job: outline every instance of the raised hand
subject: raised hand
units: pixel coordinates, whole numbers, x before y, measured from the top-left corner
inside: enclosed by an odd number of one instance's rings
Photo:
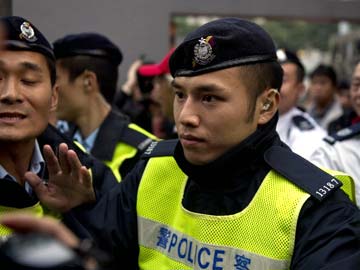
[[[54,218],[48,217],[39,218],[29,214],[23,213],[12,213],[1,216],[0,223],[10,228],[16,232],[21,233],[32,233],[36,232],[50,235],[61,241],[66,245],[73,248],[77,247],[79,244],[79,239],[68,229],[60,222]]]
[[[49,145],[45,145],[43,149],[45,159],[49,174],[49,180],[40,179],[36,174],[28,171],[25,175],[25,179],[29,182],[41,202],[50,209],[60,212],[65,212],[81,204],[95,201],[95,194],[92,185],[92,179],[90,173],[86,167],[82,165],[74,150],[69,150],[67,145],[64,143],[60,143],[58,150],[58,157]]]

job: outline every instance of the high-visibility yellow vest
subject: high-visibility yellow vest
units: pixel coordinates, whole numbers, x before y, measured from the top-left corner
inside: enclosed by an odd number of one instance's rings
[[[355,204],[356,204],[355,185],[354,180],[350,176],[343,172],[338,171],[320,167],[322,170],[334,176],[341,181],[343,185],[342,184],[341,188],[348,196],[351,201]]]
[[[132,144],[129,144],[129,140],[131,140],[131,138],[123,138],[123,141],[119,142],[116,146],[114,151],[113,158],[110,160],[105,160],[103,161],[112,171],[118,181],[121,181],[122,177],[120,174],[119,169],[121,165],[125,160],[133,158],[137,153],[139,150],[137,147]],[[144,135],[149,138],[148,144],[149,142],[150,144],[151,140],[157,140],[157,138],[153,135],[135,124],[129,124],[128,128],[132,130],[134,130]]]
[[[44,215],[44,211],[42,207],[39,202],[34,205],[29,207],[23,208],[16,208],[12,207],[0,206],[0,216],[6,213],[20,212],[31,213],[38,217],[40,217]],[[0,237],[3,237],[8,235],[11,234],[11,230],[8,228],[4,226],[0,225]]]
[[[303,205],[310,195],[276,172],[271,170],[265,178],[249,205],[239,213],[230,215],[218,216],[195,213],[184,208],[181,203],[185,186],[187,181],[187,176],[181,171],[173,157],[154,157],[149,160],[140,183],[137,200],[138,226],[139,243],[140,247],[139,262],[140,269],[249,269],[289,269],[293,252],[298,216]]]
[[[31,206],[23,208],[19,208],[3,206],[0,205],[0,216],[6,213],[15,213],[13,212],[20,213],[18,212],[25,213],[29,213],[33,214],[37,217],[48,216],[50,216],[59,220],[61,220],[62,217],[60,213],[55,212],[45,207],[39,202],[37,202],[37,203]],[[6,226],[0,225],[0,237],[3,237],[8,235],[12,233],[11,229],[7,228]],[[92,171],[90,167],[88,170],[90,174],[91,178],[93,176]]]

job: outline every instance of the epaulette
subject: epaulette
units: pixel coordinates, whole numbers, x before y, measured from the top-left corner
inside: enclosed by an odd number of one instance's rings
[[[341,181],[320,169],[310,162],[288,149],[278,146],[274,146],[267,150],[264,157],[269,166],[286,178],[318,200],[321,201],[326,198],[336,190],[342,186]]]
[[[332,145],[333,144],[337,141],[343,141],[347,139],[349,139],[359,134],[360,134],[360,123],[359,123],[343,129],[342,129],[331,135],[326,136],[323,140]]]
[[[301,115],[297,115],[293,117],[292,120],[296,127],[303,131],[307,130],[311,130],[315,128],[315,126],[307,119],[303,116]]]
[[[154,141],[152,142],[144,152],[141,157],[142,158],[158,157],[163,156],[173,156],[176,146],[178,142],[178,139],[170,139],[172,140]]]
[[[306,109],[304,107],[300,106],[296,106],[296,108],[303,112],[306,112]]]
[[[127,126],[123,129],[123,131],[121,135],[121,140],[126,143],[136,148],[140,151],[144,151],[150,144],[153,140],[144,134],[131,128]]]

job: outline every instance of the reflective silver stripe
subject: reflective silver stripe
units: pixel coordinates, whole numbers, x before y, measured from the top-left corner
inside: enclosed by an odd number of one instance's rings
[[[270,258],[236,248],[211,244],[202,243],[190,236],[177,231],[170,227],[142,217],[138,216],[139,238],[139,244],[144,247],[156,250],[161,253],[174,260],[182,263],[194,269],[234,269],[265,270],[274,269],[278,270],[285,269],[289,269],[290,264],[290,260],[279,260]]]

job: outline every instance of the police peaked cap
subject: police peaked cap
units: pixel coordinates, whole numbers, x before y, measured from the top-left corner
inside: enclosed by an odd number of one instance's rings
[[[274,43],[272,39],[267,32],[255,23],[245,20],[237,18],[223,18],[205,24],[187,35],[184,40],[177,48],[170,59],[170,69],[172,76],[192,76],[210,72],[235,66],[252,64],[262,62],[266,62],[277,61],[276,51]]]
[[[11,50],[34,51],[42,54],[50,60],[55,61],[53,50],[51,45],[40,31],[28,20],[24,18],[16,16],[9,16],[5,17],[0,17],[1,30],[3,31],[4,40],[1,40],[1,44],[3,44],[6,49]]]
[[[112,64],[119,65],[122,61],[123,57],[121,52],[119,48],[111,41],[106,37],[100,34],[96,33],[91,33],[87,33],[71,34],[57,40],[53,43],[54,47],[54,51],[56,59],[58,59],[80,55],[90,56],[104,58],[108,59]]]

